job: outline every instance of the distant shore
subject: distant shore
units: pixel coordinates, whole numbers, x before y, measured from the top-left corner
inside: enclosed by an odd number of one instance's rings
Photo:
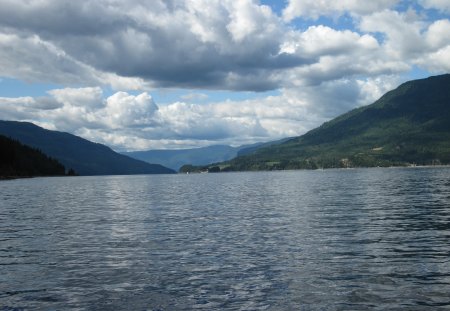
[[[249,172],[261,172],[284,171],[309,171],[336,170],[359,169],[366,169],[381,168],[385,169],[394,168],[438,168],[440,167],[445,168],[449,168],[450,164],[422,165],[408,164],[410,165],[403,165],[381,166],[360,166],[338,167],[333,167],[313,168],[281,169],[263,170],[265,169],[257,170],[232,170],[208,171],[208,167],[202,167],[202,169],[195,169],[191,171],[179,171],[178,174],[190,174],[213,173],[226,173]]]
[[[33,178],[33,176],[0,176],[0,181],[3,180],[12,180],[16,179],[29,178]]]
[[[62,176],[60,175],[55,175],[53,176],[0,176],[0,181],[3,180],[10,180],[21,179],[25,179],[39,177],[57,177]],[[65,175],[61,175],[63,176],[65,176]]]
[[[37,175],[35,176],[0,176],[0,181],[10,180],[21,179],[37,178],[42,177],[72,177],[73,175]]]

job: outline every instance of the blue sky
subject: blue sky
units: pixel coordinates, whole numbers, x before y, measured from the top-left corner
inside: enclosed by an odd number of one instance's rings
[[[350,109],[371,103],[384,93],[405,81],[450,72],[450,3],[446,0],[425,0],[411,1],[389,0],[358,1],[304,0],[270,1],[245,0],[121,1],[102,0],[77,2],[62,0],[20,1],[0,0],[0,115],[2,119],[30,121],[47,128],[69,132],[110,146],[117,150],[171,149],[220,144],[238,145],[299,135]]]

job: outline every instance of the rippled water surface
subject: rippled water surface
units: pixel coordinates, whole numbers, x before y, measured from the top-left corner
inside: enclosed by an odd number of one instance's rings
[[[416,168],[412,169],[372,169],[151,176],[123,176],[26,179],[0,182],[0,310],[54,310],[67,309],[90,310],[217,310],[426,310],[450,309],[450,168]]]

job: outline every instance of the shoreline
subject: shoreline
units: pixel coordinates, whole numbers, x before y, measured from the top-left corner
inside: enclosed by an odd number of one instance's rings
[[[294,171],[314,171],[335,170],[339,170],[362,169],[377,169],[408,168],[414,169],[415,168],[450,168],[450,164],[441,164],[437,165],[409,165],[387,166],[368,166],[346,167],[310,168],[288,169],[259,170],[240,170],[232,171],[234,170],[216,172],[200,171],[178,172],[177,174],[187,175],[192,174],[215,174],[228,173],[251,172],[271,172]]]
[[[28,179],[46,177],[71,177],[71,175],[45,175],[27,176],[1,176],[0,174],[0,181],[14,180],[19,179]]]
[[[28,178],[32,178],[36,176],[0,176],[0,181],[7,180],[23,179]]]
[[[440,165],[427,165],[393,166],[389,166],[383,167],[381,166],[377,167],[373,166],[363,167],[357,167],[335,168],[332,167],[328,168],[306,169],[291,169],[269,170],[252,170],[232,171],[210,172],[192,172],[186,173],[182,172],[178,172],[173,175],[181,175],[198,174],[205,173],[209,174],[226,173],[241,173],[250,172],[254,173],[261,172],[266,172],[303,171],[314,171],[337,170],[343,170],[366,169],[397,169],[401,168],[410,169],[433,168],[450,168],[450,164],[442,164]],[[22,179],[26,179],[46,177],[74,177],[70,175],[33,176],[0,176],[0,182],[3,181]],[[98,176],[116,176],[114,175],[95,175]],[[132,176],[136,174],[132,174],[128,176]],[[116,175],[119,176],[125,176],[123,175]]]

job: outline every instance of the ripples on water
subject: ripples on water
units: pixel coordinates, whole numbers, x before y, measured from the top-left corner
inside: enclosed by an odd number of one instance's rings
[[[414,169],[372,169],[218,174],[52,178],[6,181],[0,182],[0,310],[44,309],[161,310],[223,309],[232,310],[431,310],[450,309],[450,168],[418,168]]]

